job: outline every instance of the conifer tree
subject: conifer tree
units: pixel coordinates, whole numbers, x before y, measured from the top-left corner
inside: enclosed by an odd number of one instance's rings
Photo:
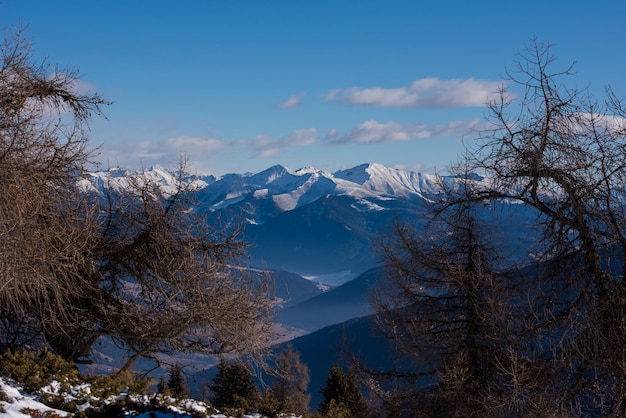
[[[504,285],[513,281],[497,269],[498,253],[492,241],[495,234],[480,218],[483,205],[473,201],[475,186],[466,171],[460,171],[456,179],[448,185],[442,181],[441,186],[445,192],[433,202],[425,216],[428,221],[420,230],[406,223],[398,223],[392,236],[380,246],[387,269],[387,277],[371,297],[380,329],[395,344],[398,359],[404,363],[393,372],[379,373],[375,380],[386,388],[394,387],[391,395],[387,390],[380,391],[388,405],[400,401],[399,407],[406,410],[422,409],[433,415],[460,416],[483,413],[506,404],[502,399],[510,396],[495,396],[502,387],[508,387],[508,382],[501,384],[508,374],[500,370],[507,361],[510,345],[507,324],[503,319],[511,316],[506,302],[510,289]],[[394,381],[382,383],[387,376]]]
[[[173,397],[178,398],[182,398],[187,396],[187,392],[186,385],[183,375],[181,367],[177,364],[170,369],[168,383],[167,381],[167,386],[171,393]]]
[[[328,416],[330,410],[342,410],[347,409],[353,417],[367,417],[367,408],[356,382],[356,379],[353,373],[346,373],[338,366],[333,366],[328,373],[326,383],[320,392],[324,397],[317,410],[325,416]]]
[[[568,86],[565,78],[574,74],[573,65],[557,66],[551,45],[535,41],[518,54],[519,59],[507,73],[511,87],[519,90],[512,95],[504,87],[488,106],[486,130],[482,131],[470,150],[469,163],[473,171],[482,173],[490,179],[490,188],[482,192],[482,199],[506,199],[537,211],[541,235],[540,246],[533,252],[543,264],[537,274],[538,284],[531,297],[532,315],[527,316],[534,322],[527,326],[529,340],[535,339],[542,358],[550,360],[542,372],[542,381],[547,382],[546,396],[550,403],[551,414],[567,415],[624,416],[626,412],[626,332],[626,288],[623,273],[626,262],[626,213],[624,209],[626,185],[626,102],[608,88],[606,97],[594,98],[589,91]]]
[[[165,380],[164,375],[160,376],[159,381],[157,387],[157,393],[162,394],[166,392],[168,388],[167,383]]]
[[[231,362],[222,361],[218,366],[218,372],[209,388],[212,393],[210,400],[217,408],[228,410],[230,411],[235,410],[241,413],[249,412],[254,409],[259,402],[260,396],[259,391],[252,379],[252,375],[246,366],[242,363],[237,361]]]
[[[271,338],[271,319],[274,303],[267,293],[268,285],[234,270],[245,253],[246,244],[240,240],[239,229],[213,225],[196,209],[196,188],[189,180],[183,157],[179,166],[175,188],[167,191],[145,174],[135,173],[125,175],[126,184],[114,187],[110,178],[102,189],[88,187],[94,154],[89,144],[89,126],[92,116],[101,115],[108,102],[96,94],[79,92],[78,72],[36,61],[23,29],[5,28],[0,44],[0,252],[0,351],[49,348],[66,360],[74,362],[91,362],[92,346],[102,337],[111,339],[125,352],[127,360],[118,373],[126,372],[139,357],[155,358],[157,353],[202,352],[213,354],[236,353],[250,356],[266,347]]]

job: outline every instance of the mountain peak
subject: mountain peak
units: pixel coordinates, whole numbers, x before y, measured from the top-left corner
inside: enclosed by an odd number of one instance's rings
[[[262,185],[270,184],[275,180],[286,175],[294,175],[293,171],[290,170],[282,165],[278,164],[273,166],[258,173],[254,174],[250,176],[252,180],[255,184]]]
[[[372,163],[368,164],[363,164],[353,168],[339,171],[334,173],[334,177],[355,183],[373,192],[389,195],[400,196],[420,195],[423,191],[431,189],[432,185],[432,181],[431,176],[407,170],[402,170],[388,167],[378,163]]]
[[[362,185],[369,180],[371,176],[369,172],[369,168],[373,165],[366,163],[355,167],[348,169],[338,171],[333,174],[334,177],[337,178],[353,182],[354,183]]]

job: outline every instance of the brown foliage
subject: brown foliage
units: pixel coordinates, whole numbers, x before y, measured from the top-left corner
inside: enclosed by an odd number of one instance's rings
[[[83,95],[74,91],[75,73],[52,68],[44,63],[38,66],[31,63],[30,46],[23,36],[22,29],[6,30],[4,41],[0,46],[0,178],[0,270],[2,277],[0,284],[0,317],[4,326],[4,345],[25,344],[39,327],[58,326],[60,322],[78,321],[81,313],[71,307],[68,298],[91,291],[76,277],[91,265],[86,253],[93,233],[90,220],[94,218],[94,214],[75,187],[75,179],[89,159],[86,133],[88,120],[93,113],[100,114],[101,107],[107,103],[97,95]]]
[[[310,371],[307,365],[301,362],[299,353],[294,350],[293,346],[289,345],[283,352],[279,354],[275,361],[276,365],[274,370],[275,376],[271,386],[267,391],[265,396],[273,399],[275,412],[279,413],[289,413],[297,415],[306,415],[309,411],[309,407],[310,397],[307,393],[308,386],[310,381]]]
[[[623,396],[626,391],[626,286],[623,275],[626,253],[626,112],[623,104],[610,89],[604,102],[595,101],[585,90],[569,89],[560,80],[571,74],[572,66],[555,72],[551,46],[534,42],[523,52],[509,75],[512,82],[524,91],[518,99],[502,87],[499,96],[488,105],[490,129],[482,131],[462,163],[464,173],[479,172],[490,180],[467,194],[456,195],[447,189],[434,211],[435,219],[443,222],[443,236],[429,225],[421,232],[399,223],[389,240],[382,245],[383,258],[390,271],[388,286],[375,295],[374,303],[390,338],[398,341],[399,350],[409,356],[417,373],[379,373],[371,386],[387,398],[396,411],[409,404],[409,410],[435,411],[439,415],[477,414],[517,416],[530,414],[544,416],[625,415],[626,407]],[[537,262],[524,268],[525,276],[513,269],[505,274],[488,263],[492,256],[481,243],[484,237],[471,214],[482,204],[500,200],[521,203],[536,211],[543,238],[533,250]],[[406,381],[387,393],[380,385],[384,377]]]
[[[389,286],[375,296],[374,303],[391,338],[398,341],[400,350],[415,362],[417,373],[379,373],[372,387],[387,397],[396,411],[409,402],[409,411],[434,411],[439,415],[573,416],[624,415],[626,384],[626,286],[623,276],[626,254],[626,111],[623,104],[609,88],[605,101],[597,102],[584,90],[566,88],[561,79],[571,74],[572,66],[555,71],[551,46],[534,42],[523,52],[509,75],[512,82],[524,91],[518,99],[503,88],[498,97],[488,105],[490,128],[482,132],[462,163],[466,173],[474,171],[485,175],[490,181],[468,194],[455,196],[446,190],[434,217],[444,221],[444,236],[433,232],[431,225],[419,232],[400,224],[382,249],[384,260],[390,269]],[[482,203],[500,200],[522,204],[536,211],[542,239],[533,250],[537,262],[524,268],[525,276],[512,269],[504,275],[483,262],[492,258],[473,237],[482,236],[470,214]],[[400,378],[418,385],[402,385],[386,393],[379,385],[383,377]],[[457,216],[445,216],[454,207],[461,208]]]
[[[107,336],[129,351],[129,360],[122,370],[128,368],[136,358],[162,352],[203,351],[212,353],[255,352],[263,349],[271,335],[269,328],[271,305],[266,284],[248,279],[239,265],[246,246],[238,238],[238,232],[210,226],[197,212],[193,198],[194,189],[186,181],[185,165],[181,162],[177,188],[168,194],[138,172],[126,187],[105,189],[104,194],[86,193],[79,185],[89,161],[88,122],[93,114],[100,115],[105,101],[96,94],[84,95],[75,90],[76,72],[33,65],[28,42],[21,29],[8,32],[0,47],[0,271],[0,323],[2,348],[33,348],[47,344],[67,360],[82,361],[99,336]]]

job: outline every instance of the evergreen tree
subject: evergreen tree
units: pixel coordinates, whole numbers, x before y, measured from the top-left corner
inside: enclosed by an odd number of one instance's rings
[[[177,364],[170,369],[168,383],[167,381],[167,386],[171,393],[173,397],[178,398],[182,398],[187,396],[186,386],[180,366]]]
[[[343,410],[342,406],[349,411],[352,417],[367,417],[367,407],[356,383],[355,376],[351,373],[345,373],[339,366],[333,366],[328,373],[326,383],[320,392],[324,397],[317,410],[325,416],[329,416],[330,410]]]
[[[167,384],[165,380],[164,376],[160,376],[159,381],[157,387],[157,393],[161,394],[165,393],[165,392],[168,388]]]
[[[259,391],[252,379],[252,375],[246,366],[240,362],[226,362],[222,361],[218,366],[218,372],[209,388],[212,393],[211,402],[218,408],[228,410],[234,410],[245,413],[255,409],[260,399]]]
[[[354,416],[350,409],[342,403],[338,403],[335,399],[331,399],[327,409],[323,414],[319,412],[313,415],[313,418],[361,418],[361,416]]]

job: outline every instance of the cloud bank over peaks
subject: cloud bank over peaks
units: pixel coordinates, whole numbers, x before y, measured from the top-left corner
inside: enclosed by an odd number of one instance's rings
[[[503,81],[495,81],[479,80],[472,78],[442,80],[438,78],[423,78],[415,81],[409,86],[394,88],[387,88],[377,87],[365,88],[355,87],[331,90],[323,96],[326,101],[341,104],[389,108],[438,108],[477,107],[484,106],[503,84]]]
[[[328,138],[331,143],[336,144],[366,144],[390,142],[406,141],[453,135],[462,135],[467,134],[479,123],[478,119],[464,121],[453,121],[446,124],[434,125],[427,125],[420,123],[405,125],[392,121],[381,123],[375,120],[368,120],[353,128],[345,134],[340,134],[335,131],[330,134]]]
[[[189,161],[193,165],[200,165],[199,162],[213,157],[226,146],[226,142],[208,135],[203,136],[180,136],[172,137],[158,141],[139,140],[135,141],[125,141],[100,148],[97,160],[105,167],[136,167],[138,163],[143,167],[160,164],[166,166],[177,162],[180,155],[190,156]]]
[[[354,144],[361,145],[409,141],[450,136],[463,136],[469,134],[480,125],[479,119],[452,121],[444,124],[430,125],[421,123],[403,124],[392,120],[384,122],[371,119],[363,122],[346,131],[335,129],[323,131],[313,127],[295,130],[281,137],[261,134],[249,139],[242,139],[234,141],[219,139],[209,135],[203,136],[177,136],[154,142],[145,140],[126,141],[101,148],[98,160],[105,166],[135,167],[138,163],[143,167],[158,164],[166,166],[177,161],[177,156],[185,156],[190,164],[200,170],[205,170],[205,163],[223,153],[242,155],[250,153],[253,158],[266,159],[276,157],[289,148],[304,148],[315,145],[334,146]]]
[[[374,120],[367,120],[344,133],[334,129],[324,133],[315,128],[309,128],[296,130],[281,138],[276,138],[266,135],[259,135],[249,143],[257,158],[270,158],[280,154],[285,148],[296,147],[303,147],[319,143],[324,143],[333,145],[356,144],[368,144],[416,140],[448,136],[462,136],[468,134],[479,125],[479,119],[462,121],[458,120],[444,124],[430,125],[419,123],[405,125],[394,121],[381,122]]]

